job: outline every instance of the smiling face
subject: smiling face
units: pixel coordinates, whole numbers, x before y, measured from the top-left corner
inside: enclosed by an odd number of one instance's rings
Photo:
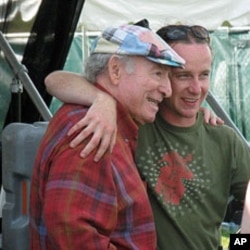
[[[165,120],[169,123],[176,126],[185,127],[193,125],[196,120],[197,113],[208,92],[209,86],[212,57],[211,50],[207,44],[196,44],[198,43],[187,44],[179,42],[172,46],[176,52],[186,60],[186,64],[184,69],[178,68],[172,68],[171,71],[170,77],[172,89],[172,96],[163,100],[160,106],[160,113]]]
[[[127,67],[123,67],[123,72],[119,82],[119,89],[116,94],[117,99],[125,106],[131,115],[139,124],[143,124],[147,122],[153,122],[157,113],[159,109],[158,105],[163,99],[165,95],[167,97],[171,95],[171,88],[169,78],[169,74],[170,70],[168,66],[157,64],[139,56],[132,57],[133,67],[133,72],[128,72]]]

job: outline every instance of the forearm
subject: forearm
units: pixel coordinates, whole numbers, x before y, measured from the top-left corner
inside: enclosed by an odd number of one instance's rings
[[[109,95],[97,89],[94,85],[90,83],[82,76],[78,74],[70,72],[62,71],[55,71],[48,75],[45,79],[45,83],[47,91],[61,101],[67,103],[71,103],[89,106],[95,101]]]
[[[95,157],[95,161],[98,161],[108,149],[112,151],[114,145],[116,140],[116,102],[114,98],[107,93],[103,92],[87,81],[83,76],[68,72],[56,71],[47,76],[45,82],[48,92],[56,97],[63,102],[91,106],[87,115],[77,123],[68,131],[68,135],[71,135],[83,128],[83,131],[78,134],[77,137],[73,139],[71,145],[73,148],[93,133],[94,135],[89,142],[89,144],[82,151],[81,157],[86,157],[94,148],[98,146],[98,150]]]

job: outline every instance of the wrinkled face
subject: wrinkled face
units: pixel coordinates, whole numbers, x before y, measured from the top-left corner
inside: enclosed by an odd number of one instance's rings
[[[192,44],[176,43],[172,48],[187,61],[184,69],[178,68],[171,68],[171,72],[170,77],[172,89],[172,93],[171,97],[165,99],[160,106],[160,112],[163,118],[170,124],[178,126],[192,126],[195,122],[197,113],[208,92],[212,59],[212,54],[208,44]]]
[[[149,60],[142,57],[137,56],[133,58],[133,71],[128,73],[124,71],[124,73],[120,83],[119,84],[119,92],[121,93],[119,97],[119,101],[127,108],[129,112],[132,116],[139,124],[143,124],[147,122],[153,122],[157,113],[159,108],[158,106],[165,96],[167,97],[171,95],[171,88],[169,78],[169,67],[154,63]]]

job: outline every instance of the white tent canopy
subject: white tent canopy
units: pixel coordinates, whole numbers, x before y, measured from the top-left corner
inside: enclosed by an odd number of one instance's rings
[[[157,29],[161,26],[179,21],[183,23],[202,25],[211,31],[221,26],[223,22],[228,21],[232,26],[239,27],[250,26],[250,4],[249,0],[241,0],[237,1],[233,0],[171,0],[109,0],[86,0],[84,5],[83,12],[81,17],[80,24],[83,25],[85,30],[92,31],[99,31],[112,24],[117,25],[129,22],[139,21],[140,19],[147,18],[149,21],[152,29]]]
[[[205,26],[207,29],[212,30],[216,29],[221,26],[223,22],[228,21],[233,27],[241,27],[250,26],[250,0],[162,0],[86,0],[83,9],[79,24],[87,31],[99,31],[112,24],[117,25],[137,21],[146,17],[150,22],[151,28],[155,30],[164,25],[180,21],[187,24],[196,24]],[[42,1],[43,0],[13,0],[14,3],[9,10],[11,13],[9,22],[19,11],[22,20],[25,22],[29,22],[34,16],[38,9]],[[7,0],[2,0],[0,3],[0,7],[3,11],[1,12],[5,13],[7,6]],[[4,17],[0,15],[0,22]]]

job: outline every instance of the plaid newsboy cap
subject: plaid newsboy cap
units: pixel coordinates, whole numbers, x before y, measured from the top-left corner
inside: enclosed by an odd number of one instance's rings
[[[156,63],[177,67],[183,67],[186,61],[181,57],[159,36],[156,33],[149,29],[135,25],[123,25],[116,28],[112,27],[106,28],[96,42],[95,47],[92,53],[106,53],[126,55],[132,55],[143,56],[148,59]]]

